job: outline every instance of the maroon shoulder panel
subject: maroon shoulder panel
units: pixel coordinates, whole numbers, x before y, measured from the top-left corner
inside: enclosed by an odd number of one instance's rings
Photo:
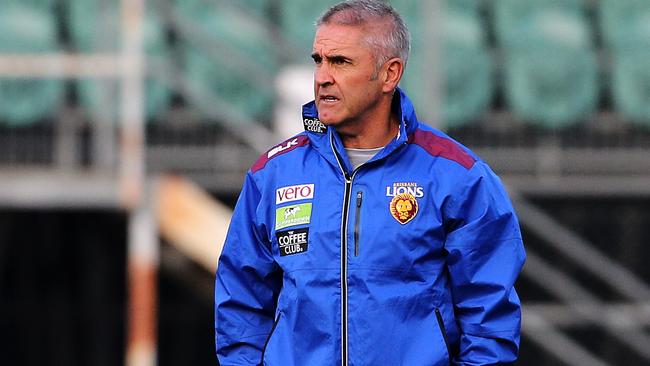
[[[284,142],[274,147],[264,154],[255,162],[251,168],[252,174],[264,168],[267,163],[273,158],[277,156],[282,155],[291,151],[298,147],[307,145],[309,142],[309,138],[303,135],[299,135]]]
[[[418,129],[410,135],[408,141],[421,147],[433,156],[445,158],[456,162],[468,170],[475,164],[475,159],[453,141],[439,136],[431,132]]]

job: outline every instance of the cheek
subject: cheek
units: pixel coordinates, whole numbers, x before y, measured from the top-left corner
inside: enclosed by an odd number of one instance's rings
[[[365,99],[372,94],[372,82],[369,82],[368,78],[365,77],[365,75],[356,75],[358,76],[346,78],[342,84],[345,85],[342,92],[352,97],[353,95],[355,100],[359,101]]]

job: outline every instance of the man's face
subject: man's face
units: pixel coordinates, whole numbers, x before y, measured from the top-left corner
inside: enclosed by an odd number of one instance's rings
[[[315,63],[314,84],[315,101],[319,112],[319,118],[324,124],[340,127],[362,123],[374,116],[382,90],[382,86],[377,74],[375,58],[370,47],[364,40],[370,28],[349,26],[333,24],[323,24],[317,30],[313,46],[312,57]]]

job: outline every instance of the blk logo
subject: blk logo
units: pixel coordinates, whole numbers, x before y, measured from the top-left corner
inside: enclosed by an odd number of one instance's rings
[[[298,140],[299,139],[295,138],[291,140],[270,150],[267,155],[267,158],[271,158],[275,155],[294,146],[298,146]]]

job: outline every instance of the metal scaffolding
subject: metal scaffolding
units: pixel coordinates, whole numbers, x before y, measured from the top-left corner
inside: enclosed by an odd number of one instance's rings
[[[621,304],[607,304],[559,268],[545,260],[530,248],[527,248],[527,260],[523,275],[560,300],[559,304],[538,304],[524,307],[524,317],[522,327],[523,334],[563,362],[572,365],[608,365],[563,334],[563,330],[572,326],[589,324],[599,327],[628,347],[645,360],[650,362],[650,338],[642,328],[650,324],[650,288],[640,279],[624,267],[599,252],[595,246],[555,220],[549,215],[515,192],[510,192],[522,226],[533,234],[542,239],[547,246],[572,262],[584,272],[602,281],[617,292],[629,302]]]
[[[103,78],[120,80],[121,109],[119,127],[119,141],[97,138],[105,143],[119,146],[117,170],[104,169],[100,171],[71,171],[74,149],[70,150],[71,142],[69,129],[62,122],[59,134],[58,165],[47,169],[11,170],[0,175],[0,185],[3,189],[2,197],[4,205],[20,207],[113,207],[125,209],[129,215],[128,272],[129,290],[129,329],[126,360],[128,366],[154,366],[156,362],[156,287],[156,271],[158,260],[158,239],[152,214],[151,201],[147,195],[144,158],[144,132],[143,89],[144,71],[143,26],[144,0],[121,0],[122,48],[116,54],[71,54],[65,53],[21,55],[0,54],[0,77],[59,78]],[[43,181],[50,182],[44,190]]]

